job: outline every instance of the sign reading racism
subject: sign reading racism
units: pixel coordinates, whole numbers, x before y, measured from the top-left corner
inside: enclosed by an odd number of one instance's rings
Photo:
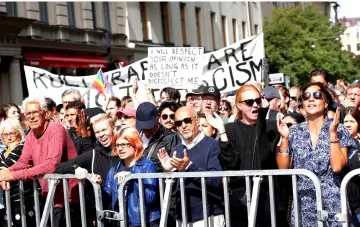
[[[154,49],[154,53],[149,53],[149,57],[143,59],[125,67],[104,73],[107,80],[113,85],[112,89],[117,97],[122,97],[131,93],[132,85],[135,79],[139,80],[141,85],[145,84],[148,87],[160,89],[166,86],[187,89],[199,84],[212,85],[218,88],[222,93],[235,90],[248,81],[262,81],[262,67],[264,55],[263,33],[259,35],[247,38],[222,49],[205,54],[203,54],[203,48],[150,48],[149,50]],[[72,88],[78,89],[83,95],[92,83],[96,75],[86,76],[72,76],[56,75],[39,68],[28,66],[24,66],[26,78],[27,86],[29,94],[41,94],[53,99],[57,103],[61,103],[61,93],[67,89]],[[104,101],[103,95],[98,94],[97,90],[93,87],[84,97],[88,107],[101,106]],[[138,94],[142,97],[146,97],[144,89],[138,89],[145,94]],[[171,73],[176,66],[179,70],[175,73]],[[155,98],[160,93],[157,90]],[[176,79],[183,77],[183,80]],[[155,55],[160,57],[155,59]],[[160,51],[159,55],[156,51]]]
[[[201,62],[203,57],[204,48],[200,47],[148,47],[148,70],[145,83],[148,88],[156,88],[171,87],[179,89],[186,88],[197,88],[200,84],[200,80],[199,78],[202,74]]]

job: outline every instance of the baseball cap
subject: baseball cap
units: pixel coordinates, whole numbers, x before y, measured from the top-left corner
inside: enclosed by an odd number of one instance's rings
[[[281,98],[279,93],[277,89],[275,87],[271,86],[264,88],[263,92],[264,94],[264,98],[267,99],[279,98],[279,99]]]
[[[149,102],[142,102],[138,107],[136,111],[136,128],[140,131],[144,129],[152,129],[155,125],[157,123],[158,111],[155,105]]]
[[[214,96],[217,100],[220,100],[220,92],[216,87],[212,86],[208,86],[208,88],[207,86],[202,94],[202,96],[206,95],[210,95]]]
[[[204,91],[206,87],[207,86],[201,85],[197,88],[192,90],[188,93],[187,93],[185,97],[189,96],[190,95],[201,95]]]
[[[126,107],[123,109],[119,110],[116,114],[117,117],[121,115],[122,114],[123,114],[130,117],[136,117],[136,110],[134,108]]]

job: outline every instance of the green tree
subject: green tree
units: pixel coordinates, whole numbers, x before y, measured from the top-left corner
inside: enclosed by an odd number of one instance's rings
[[[333,82],[340,77],[346,81],[351,81],[355,78],[356,70],[350,60],[349,55],[346,51],[341,49],[342,45],[340,40],[336,40],[335,37],[344,32],[344,28],[339,25],[332,26],[327,17],[321,12],[319,8],[310,4],[305,4],[294,8],[282,9],[279,8],[272,11],[272,20],[268,21],[265,17],[264,24],[264,39],[266,56],[269,60],[269,73],[274,73],[281,72],[291,77],[291,84],[302,84],[307,82],[309,72],[314,68],[322,68],[328,70],[331,75],[329,80]],[[313,44],[315,44],[315,48],[312,48]]]

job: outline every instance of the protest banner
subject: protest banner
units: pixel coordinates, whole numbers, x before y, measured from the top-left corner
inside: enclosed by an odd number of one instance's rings
[[[200,84],[200,80],[199,78],[202,74],[202,63],[204,48],[200,47],[148,47],[148,71],[146,74],[146,78],[145,83],[148,88],[156,88],[171,87],[179,89],[185,88],[192,89],[197,88]]]
[[[212,52],[203,55],[202,62],[200,66],[202,73],[196,75],[201,75],[199,83],[210,86],[215,86],[223,93],[236,90],[247,81],[262,81],[262,70],[264,54],[263,32],[259,35],[250,37],[235,43],[225,48]],[[61,103],[61,93],[67,89],[72,88],[78,89],[83,94],[91,85],[96,75],[86,76],[72,76],[56,75],[39,68],[28,66],[24,66],[28,91],[31,94],[39,93],[53,99],[57,104]],[[113,87],[112,88],[117,97],[122,97],[130,94],[133,80],[138,79],[140,87],[146,85],[149,78],[148,71],[148,58],[143,59],[125,67],[104,73],[105,77]],[[104,96],[98,93],[96,89],[92,88],[86,96],[84,97],[88,107],[101,106],[104,101]],[[156,100],[159,100],[160,90],[166,86],[172,86],[168,83],[162,83],[154,92]],[[183,89],[179,89],[183,99],[187,90],[192,88],[183,86]],[[146,97],[144,89],[142,89],[138,97]],[[195,61],[189,61],[187,65],[191,65]],[[195,78],[195,74],[193,75],[189,73],[190,77]],[[178,47],[176,50],[181,51]],[[195,48],[193,50],[200,50]]]
[[[264,53],[264,48],[263,33],[259,34],[259,35],[246,38],[229,46],[216,51],[205,54],[206,63],[203,67],[202,84],[209,86],[216,86],[222,93],[235,90],[248,81],[256,81],[260,82],[263,80],[262,76],[262,72]]]

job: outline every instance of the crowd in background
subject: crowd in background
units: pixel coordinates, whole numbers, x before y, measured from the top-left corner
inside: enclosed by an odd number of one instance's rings
[[[25,201],[28,226],[35,225],[33,206],[32,179],[37,176],[50,173],[75,174],[78,179],[86,179],[87,174],[92,174],[91,180],[101,185],[103,208],[119,211],[117,189],[128,174],[182,171],[190,172],[234,170],[309,169],[320,179],[323,192],[324,209],[331,214],[340,213],[340,186],[343,176],[351,170],[359,168],[360,96],[360,84],[357,80],[347,86],[339,79],[334,87],[330,82],[328,71],[314,68],[309,74],[309,83],[303,87],[293,86],[289,88],[279,85],[264,87],[256,81],[248,81],[235,92],[223,94],[215,87],[202,85],[182,97],[177,89],[166,87],[160,91],[160,100],[155,100],[151,90],[147,90],[148,100],[136,99],[137,87],[133,87],[130,96],[116,97],[107,95],[103,107],[87,108],[77,89],[68,89],[61,94],[62,103],[57,104],[49,98],[31,95],[23,101],[21,107],[12,103],[0,105],[0,178],[2,189],[0,196],[0,220],[4,226],[6,221],[4,191],[10,190],[14,226],[21,226],[18,180],[25,180]],[[203,216],[202,194],[200,179],[190,178],[186,180],[185,188],[186,192],[188,226],[204,226],[203,219],[207,218],[211,226],[225,226],[223,189],[221,178],[211,177],[206,179],[208,218]],[[293,226],[295,219],[290,177],[275,178],[276,226]],[[302,226],[317,226],[316,194],[311,180],[299,177],[297,184],[300,221]],[[244,178],[231,178],[229,184],[231,226],[247,226],[246,184]],[[145,218],[148,226],[158,226],[160,220],[159,183],[157,179],[144,179]],[[139,199],[139,181],[129,180],[126,189],[126,206],[129,226],[140,226]],[[355,226],[360,226],[360,178],[354,178],[347,189],[349,200],[349,220]],[[257,226],[267,226],[271,223],[268,181],[264,179],[261,186],[257,215]],[[180,185],[176,183],[173,190],[167,226],[182,226]],[[69,198],[73,225],[80,225],[80,211],[77,180],[69,180]],[[56,226],[65,226],[65,213],[62,186],[58,186],[54,199],[54,215]],[[96,215],[92,185],[88,182],[85,186],[87,220],[88,226],[94,226]],[[39,178],[40,190],[45,199],[48,192],[48,182]],[[341,226],[340,222],[329,219],[326,226]],[[117,221],[107,221],[106,226],[117,226]]]

